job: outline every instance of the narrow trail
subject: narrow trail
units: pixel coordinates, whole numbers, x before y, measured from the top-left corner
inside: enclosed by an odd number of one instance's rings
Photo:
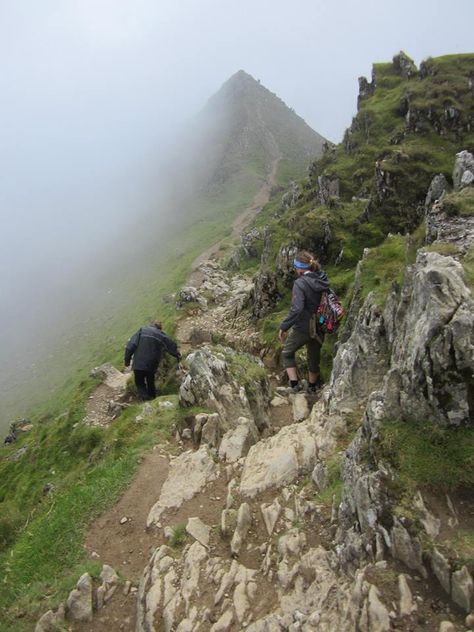
[[[113,629],[129,631],[135,629],[136,607],[136,587],[152,551],[164,543],[163,529],[146,529],[146,520],[150,509],[159,497],[161,489],[168,475],[170,456],[174,453],[196,448],[191,442],[186,442],[179,447],[175,444],[156,445],[143,456],[133,479],[125,492],[116,504],[94,521],[86,534],[84,546],[89,557],[114,568],[124,581],[130,581],[135,588],[127,595],[118,590],[107,605],[96,613],[91,623],[71,623],[69,629],[74,632],[107,632]],[[197,517],[207,524],[219,524],[229,481],[222,475],[215,482],[181,506],[179,510],[167,512],[163,518],[163,524],[174,526],[185,524],[189,517]],[[87,402],[85,422],[91,425],[105,426],[112,422],[110,411],[110,402],[119,397],[123,389],[124,381],[119,387],[116,381],[112,386],[105,381],[93,393]],[[274,161],[267,179],[255,196],[252,205],[244,210],[232,223],[232,237],[238,237],[268,201],[272,190],[275,185],[279,158]],[[204,279],[198,267],[205,261],[218,258],[219,249],[224,240],[219,240],[193,261],[188,284],[199,287]],[[291,407],[287,401],[283,406],[271,408],[270,426],[272,434],[291,421]],[[191,348],[187,318],[179,319],[176,335],[182,349]],[[227,543],[220,537],[214,537],[212,545],[214,553],[226,557],[230,557]],[[211,309],[204,317],[212,320],[213,314]]]
[[[280,157],[273,160],[270,171],[265,182],[256,194],[253,200],[252,205],[245,209],[233,222],[231,228],[231,238],[238,238],[243,231],[250,223],[262,208],[268,203],[273,187],[276,186],[276,175]],[[207,249],[196,258],[191,265],[191,274],[186,284],[193,286],[202,282],[202,276],[197,268],[205,261],[217,258],[221,245],[229,237],[225,237],[214,244]]]

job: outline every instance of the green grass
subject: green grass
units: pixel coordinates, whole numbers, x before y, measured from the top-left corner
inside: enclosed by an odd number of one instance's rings
[[[388,421],[383,423],[380,434],[379,456],[389,461],[395,468],[399,482],[405,491],[413,492],[416,488],[425,486],[444,491],[462,488],[471,489],[474,484],[474,428],[441,427],[428,422],[424,423],[408,423],[400,421]]]
[[[7,627],[1,629],[30,630],[36,617],[64,598],[85,569],[98,570],[86,558],[82,543],[87,525],[118,498],[136,470],[138,458],[153,445],[170,437],[172,429],[186,413],[178,408],[161,410],[155,402],[155,412],[139,424],[134,421],[142,405],[135,405],[128,409],[107,429],[86,427],[76,421],[82,415],[81,404],[67,414],[34,429],[20,443],[28,446],[28,452],[20,461],[14,462],[3,459],[1,465],[1,490],[4,500],[2,504],[3,551],[0,555],[0,567],[3,580],[0,596],[0,619]],[[54,483],[56,490],[45,497],[41,491],[46,482]],[[15,524],[8,527],[4,521],[8,516],[16,518]],[[26,615],[17,621],[15,617],[22,611]],[[177,395],[165,397],[177,403]],[[17,443],[9,452],[19,449]]]
[[[459,191],[449,193],[443,197],[442,204],[442,209],[446,212],[448,216],[460,216],[469,217],[474,215],[474,187],[466,187]]]
[[[189,537],[186,531],[186,525],[182,524],[173,527],[173,533],[169,543],[170,546],[175,549],[183,547],[189,539]]]
[[[323,490],[316,495],[317,501],[329,506],[331,506],[334,498],[334,501],[337,506],[341,501],[343,484],[341,472],[341,459],[339,455],[331,456],[326,463],[328,472],[327,484]]]
[[[368,252],[367,256],[363,259],[362,266],[361,280],[362,296],[364,299],[371,291],[373,294],[374,302],[383,308],[387,299],[390,288],[394,282],[401,286],[405,267],[408,262],[407,257],[406,242],[405,238],[400,235],[388,236],[384,243]]]
[[[226,347],[217,347],[217,351],[222,352],[230,368],[231,374],[240,385],[244,386],[246,394],[250,402],[255,400],[258,384],[263,385],[267,377],[266,371],[264,367],[259,365],[249,354],[243,353],[230,352]]]
[[[463,260],[463,264],[466,282],[471,291],[471,292],[474,297],[474,247],[471,247],[466,255]]]

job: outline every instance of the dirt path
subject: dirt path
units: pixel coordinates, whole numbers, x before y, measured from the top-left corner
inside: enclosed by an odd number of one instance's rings
[[[151,508],[159,497],[162,486],[168,474],[169,462],[165,446],[155,446],[151,451],[144,455],[135,475],[126,491],[116,504],[98,518],[90,528],[86,536],[84,545],[90,557],[113,567],[124,581],[130,581],[136,587],[152,550],[164,543],[163,529],[146,529],[146,519]],[[220,476],[218,480],[174,512],[167,512],[163,517],[163,525],[175,526],[186,524],[188,518],[197,516],[207,524],[216,526],[210,545],[217,555],[231,555],[227,545],[218,534],[218,528],[227,490],[226,476]],[[125,596],[120,589],[112,598],[94,617],[91,623],[73,624],[69,629],[75,632],[107,632],[113,629],[129,631],[134,629],[136,605],[135,591]],[[252,205],[244,210],[232,224],[232,237],[237,237],[269,200],[272,188],[275,184],[279,158],[274,161],[267,179],[255,196]],[[87,404],[86,417],[87,423],[105,425],[112,420],[107,411],[109,402],[116,393],[109,386],[102,384],[95,390]],[[202,280],[198,267],[202,262],[216,257],[223,239],[204,251],[194,262],[188,284],[199,286]],[[290,421],[291,411],[289,405],[272,409],[274,432]],[[186,445],[183,449],[189,449],[192,445]],[[177,335],[179,339],[179,324]]]
[[[271,169],[266,180],[255,196],[252,205],[244,210],[234,221],[231,227],[231,237],[234,238],[238,237],[258,213],[269,201],[272,189],[276,184],[276,175],[280,158],[279,156],[272,163]],[[191,274],[188,280],[187,284],[193,286],[198,285],[202,280],[198,268],[205,260],[215,259],[222,244],[228,237],[220,240],[211,246],[194,260],[191,266]]]

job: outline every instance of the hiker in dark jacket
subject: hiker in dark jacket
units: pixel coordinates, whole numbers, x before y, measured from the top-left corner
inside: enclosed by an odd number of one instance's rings
[[[128,341],[125,350],[124,363],[127,368],[133,356],[132,368],[134,372],[135,382],[139,396],[143,400],[152,399],[156,398],[155,376],[161,357],[163,351],[167,352],[175,357],[179,363],[181,356],[174,340],[173,340],[162,331],[162,326],[161,322],[156,320],[150,325],[143,327],[132,336]]]
[[[292,299],[290,311],[285,320],[280,324],[279,339],[283,343],[282,358],[282,363],[287,372],[291,389],[295,392],[301,391],[302,387],[298,379],[295,355],[296,351],[306,344],[308,360],[308,391],[313,394],[320,385],[320,355],[323,338],[322,334],[318,333],[313,338],[314,332],[310,332],[310,321],[321,300],[321,293],[329,290],[329,281],[325,272],[321,270],[319,264],[312,254],[306,251],[299,251],[295,257],[294,262],[294,268],[297,275],[292,291]]]

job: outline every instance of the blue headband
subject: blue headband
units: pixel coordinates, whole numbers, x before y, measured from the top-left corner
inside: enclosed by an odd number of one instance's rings
[[[311,264],[302,262],[296,259],[294,259],[293,264],[295,268],[300,269],[309,269],[311,268]]]

